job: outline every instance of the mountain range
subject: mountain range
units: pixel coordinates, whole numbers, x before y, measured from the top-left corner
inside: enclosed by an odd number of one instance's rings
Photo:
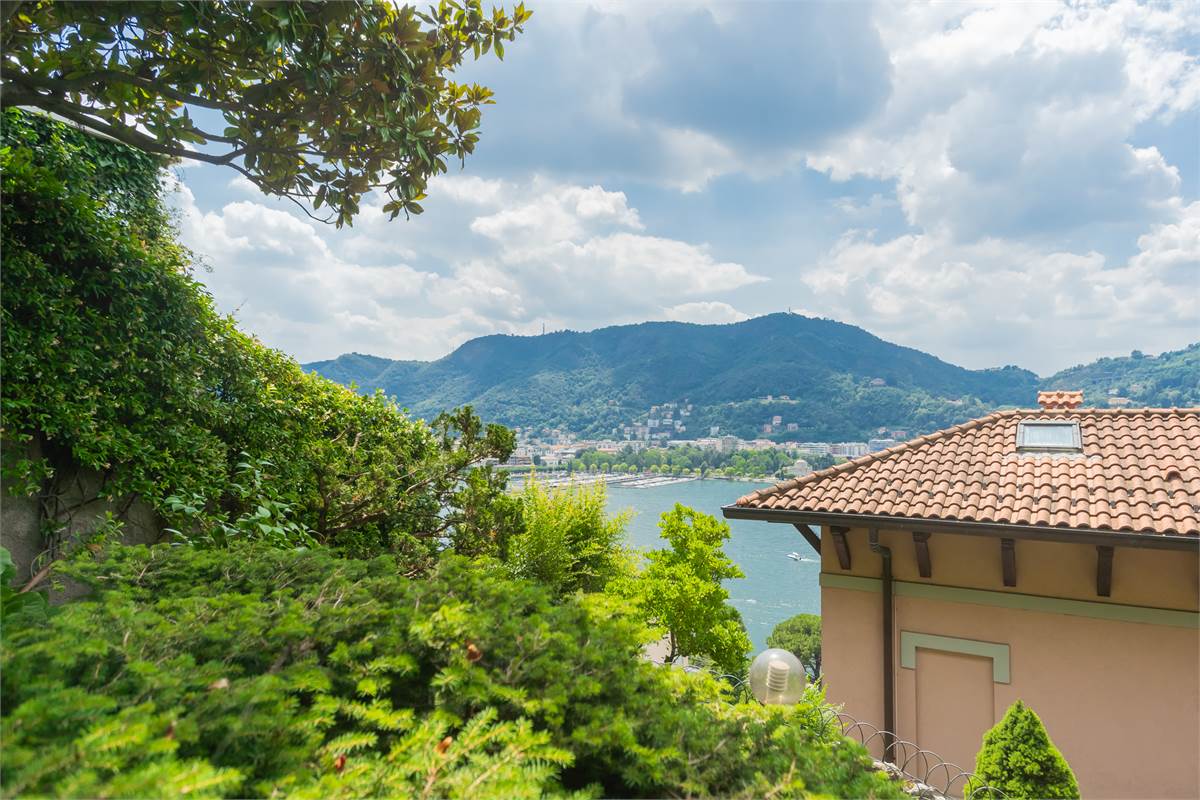
[[[609,327],[587,332],[562,331],[535,336],[493,335],[472,339],[436,362],[402,361],[354,353],[303,365],[306,369],[366,392],[381,389],[418,416],[430,417],[442,410],[470,403],[483,418],[516,427],[562,429],[589,436],[618,436],[658,419],[654,429],[672,428],[674,439],[707,436],[713,429],[747,438],[766,435],[776,439],[826,441],[869,438],[890,433],[916,435],[970,419],[1000,407],[1032,406],[1039,388],[1083,389],[1087,405],[1122,404],[1124,397],[1133,405],[1190,405],[1200,403],[1200,344],[1153,358],[1136,352],[1128,357],[1103,359],[1043,378],[1015,366],[981,370],[964,369],[921,351],[887,342],[858,327],[830,320],[780,313],[725,325],[655,322]],[[689,413],[668,415],[650,409],[668,402]]]

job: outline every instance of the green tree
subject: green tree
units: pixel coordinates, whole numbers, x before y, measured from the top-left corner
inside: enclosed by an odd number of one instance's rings
[[[984,735],[982,748],[976,758],[975,775],[966,790],[967,796],[985,786],[999,790],[1006,798],[1080,798],[1080,792],[1076,779],[1066,760],[1052,742],[1042,722],[1034,711],[1018,700],[1010,707],[1001,721]]]
[[[649,551],[643,572],[627,583],[624,591],[631,595],[646,619],[666,631],[668,650],[665,660],[670,663],[681,657],[699,656],[710,659],[721,669],[732,674],[740,673],[751,645],[738,612],[727,604],[728,593],[722,584],[724,580],[744,577],[742,571],[723,553],[722,545],[730,534],[728,524],[677,503],[673,510],[663,514],[660,522],[661,534],[671,548]]]
[[[381,188],[388,196],[383,210],[393,215],[419,213],[429,178],[447,169],[447,157],[463,161],[476,145],[482,106],[493,101],[485,86],[457,84],[448,78],[469,53],[477,57],[491,49],[502,59],[505,42],[513,40],[531,14],[518,4],[510,16],[502,8],[485,15],[479,0],[443,1],[428,13],[381,0],[337,2],[254,3],[174,0],[155,2],[5,2],[0,71],[2,107],[36,106],[149,153],[175,158],[182,157],[235,168],[266,193],[294,199],[303,209],[327,207],[338,226],[351,222],[365,193]],[[190,115],[199,108],[222,120],[213,126]]]
[[[815,679],[821,675],[821,616],[812,614],[798,614],[778,624],[766,640],[769,647],[787,650],[793,653],[805,667],[811,678]]]

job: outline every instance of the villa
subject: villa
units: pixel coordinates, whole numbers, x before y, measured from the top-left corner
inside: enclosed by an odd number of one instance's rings
[[[750,494],[723,509],[726,517],[792,524],[820,554],[824,681],[829,698],[857,720],[869,722],[971,771],[983,735],[1018,698],[1034,708],[1076,773],[1084,797],[1200,797],[1200,409],[1083,408],[1080,392],[1042,392],[1038,409],[1003,411]]]

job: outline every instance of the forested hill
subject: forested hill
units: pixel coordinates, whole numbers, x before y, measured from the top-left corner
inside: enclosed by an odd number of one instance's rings
[[[1126,398],[1132,407],[1200,407],[1200,342],[1178,351],[1165,352],[1156,357],[1148,356],[1136,351],[1129,357],[1102,358],[1094,362],[1066,369],[1046,379],[1043,388],[1054,389],[1079,389],[1097,404],[1122,402],[1114,398]]]
[[[917,350],[892,344],[850,325],[791,314],[775,314],[725,326],[659,322],[611,327],[589,332],[560,332],[536,336],[493,335],[472,340],[435,362],[396,361],[353,353],[304,367],[366,391],[380,388],[417,414],[425,416],[469,402],[486,418],[511,425],[560,427],[591,435],[610,435],[613,429],[645,418],[651,405],[685,401],[693,405],[685,436],[705,435],[716,424],[722,432],[752,437],[777,414],[789,438],[862,438],[885,426],[913,432],[936,429],[1000,405],[1031,403],[1039,383],[1036,374],[1014,367],[977,371],[964,369]]]

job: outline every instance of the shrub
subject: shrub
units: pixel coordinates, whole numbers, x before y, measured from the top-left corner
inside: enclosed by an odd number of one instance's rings
[[[1010,707],[1001,721],[984,735],[982,748],[977,755],[974,778],[967,788],[967,796],[985,786],[997,789],[1007,798],[1080,798],[1080,792],[1074,774],[1059,750],[1053,745],[1043,724],[1035,712],[1019,700]]]
[[[99,560],[72,564],[73,576],[97,587],[95,596],[68,604],[47,621],[9,631],[2,653],[0,787],[5,795],[113,796],[218,795],[528,797],[576,791],[606,796],[798,796],[805,793],[860,797],[900,797],[899,790],[872,768],[865,751],[822,722],[818,692],[791,709],[731,704],[714,678],[651,665],[640,658],[641,626],[605,595],[576,595],[557,601],[547,589],[448,555],[425,581],[404,578],[393,557],[359,560],[334,556],[324,549],[292,551],[242,544],[223,550],[110,546]]]
[[[548,488],[532,477],[526,481],[521,498],[522,531],[512,539],[507,560],[514,576],[536,580],[561,594],[578,591],[599,592],[630,565],[630,557],[624,545],[627,515],[608,517],[605,508],[606,491],[603,484]]]
[[[812,614],[798,614],[778,624],[767,639],[768,647],[785,649],[793,653],[805,667],[811,678],[815,679],[821,675],[821,616]]]

